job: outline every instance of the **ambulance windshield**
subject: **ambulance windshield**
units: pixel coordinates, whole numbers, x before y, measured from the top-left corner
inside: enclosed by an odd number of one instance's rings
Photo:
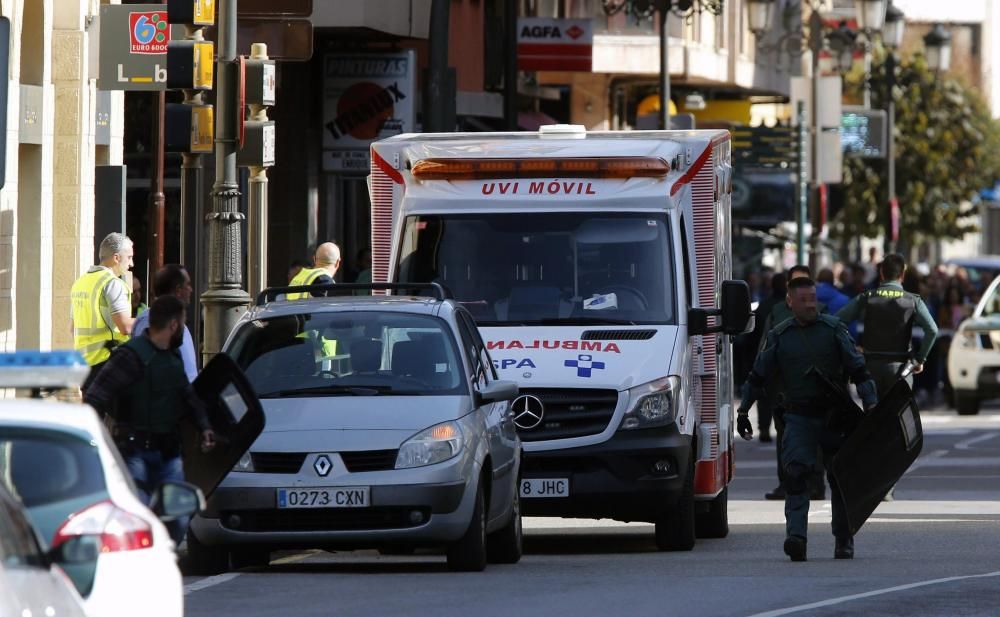
[[[547,213],[414,215],[406,218],[397,280],[403,282],[438,282],[450,288],[456,300],[468,308],[480,325],[674,324],[676,319],[674,271],[668,218],[662,213],[571,212]]]

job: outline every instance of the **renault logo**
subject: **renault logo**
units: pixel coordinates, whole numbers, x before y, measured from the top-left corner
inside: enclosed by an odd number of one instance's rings
[[[542,422],[544,414],[544,407],[539,398],[531,395],[522,395],[515,399],[512,404],[512,411],[514,415],[514,422],[517,427],[523,430],[530,430],[539,426]]]
[[[313,465],[314,469],[320,477],[325,477],[329,474],[333,467],[332,463],[328,456],[324,454],[317,457]]]

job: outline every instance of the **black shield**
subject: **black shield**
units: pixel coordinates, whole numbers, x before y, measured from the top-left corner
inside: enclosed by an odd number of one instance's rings
[[[908,384],[901,378],[875,406],[867,412],[846,439],[831,463],[830,472],[837,483],[846,508],[849,527],[853,535],[857,532],[882,501],[885,496],[918,457],[922,446],[922,428],[918,408]]]
[[[265,423],[264,412],[252,387],[240,369],[229,356],[219,353],[212,359],[192,384],[196,393],[206,406],[210,423],[216,435],[217,446],[208,452],[202,452],[200,445],[200,432],[194,422],[188,417],[182,427],[182,456],[184,467],[185,479],[199,487],[207,498],[247,451],[263,430]]]

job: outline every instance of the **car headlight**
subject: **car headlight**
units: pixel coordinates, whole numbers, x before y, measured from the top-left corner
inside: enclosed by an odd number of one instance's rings
[[[629,397],[628,410],[621,423],[620,430],[629,430],[668,425],[676,420],[680,386],[680,378],[676,376],[670,376],[631,388],[628,392]]]
[[[233,471],[238,472],[253,472],[255,471],[252,457],[249,451],[244,453],[233,468]]]
[[[463,436],[459,425],[455,422],[450,421],[433,426],[418,433],[403,443],[398,452],[395,468],[400,469],[419,467],[438,463],[453,458],[459,454],[463,445]]]

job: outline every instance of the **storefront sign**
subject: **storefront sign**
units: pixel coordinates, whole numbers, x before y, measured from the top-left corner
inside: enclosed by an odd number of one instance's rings
[[[154,91],[166,89],[167,75],[167,48],[173,29],[167,22],[167,13],[163,4],[144,4],[140,5],[101,5],[100,10],[100,41],[98,90]]]
[[[581,71],[590,72],[592,68],[592,53],[593,31],[592,20],[586,19],[523,18],[518,18],[518,66],[520,70],[533,71]]]
[[[370,166],[369,147],[373,141],[406,132],[414,132],[415,113],[414,108],[416,60],[414,51],[385,54],[343,54],[327,55],[324,64],[323,142],[323,170],[334,172],[367,172]]]

